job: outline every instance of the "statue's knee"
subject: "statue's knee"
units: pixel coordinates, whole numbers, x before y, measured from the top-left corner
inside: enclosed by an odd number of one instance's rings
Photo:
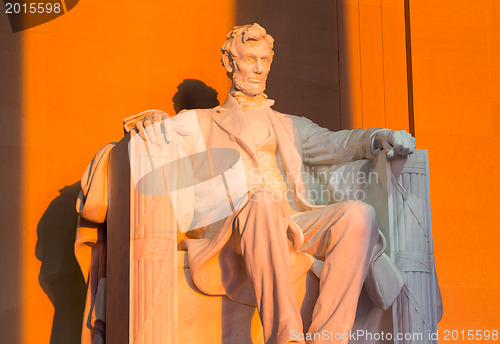
[[[347,201],[345,207],[345,211],[344,215],[349,219],[347,220],[351,222],[356,225],[351,227],[363,232],[367,234],[378,234],[378,229],[376,220],[376,216],[374,208],[370,205],[364,202],[360,201]]]

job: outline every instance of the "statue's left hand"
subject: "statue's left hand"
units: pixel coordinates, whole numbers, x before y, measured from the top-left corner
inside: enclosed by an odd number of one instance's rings
[[[396,155],[403,156],[410,155],[414,153],[416,144],[415,139],[412,135],[403,130],[398,131],[394,131],[389,129],[384,129],[379,131],[375,140],[375,149],[385,149],[387,152],[387,157],[390,159]]]

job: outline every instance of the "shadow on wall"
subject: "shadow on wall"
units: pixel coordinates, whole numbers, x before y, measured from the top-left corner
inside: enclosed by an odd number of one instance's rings
[[[284,113],[302,115],[312,120],[322,126],[334,130],[341,130],[338,40],[339,36],[338,29],[337,0],[290,1],[286,0],[267,1],[263,0],[236,0],[236,25],[250,24],[256,22],[263,26],[275,39],[275,57],[268,80],[266,93],[272,99],[276,100],[275,109]]]
[[[218,94],[216,90],[210,87],[200,80],[194,79],[184,79],[182,83],[177,86],[178,91],[175,94],[172,99],[174,103],[174,109],[177,114],[184,109],[188,110],[191,109],[203,109],[212,108],[219,105],[217,97]]]
[[[74,245],[77,222],[77,216],[75,205],[81,184],[77,182],[60,190],[60,195],[51,202],[38,223],[37,230],[38,239],[36,244],[35,255],[41,262],[39,281],[40,285],[55,307],[50,344],[57,344],[80,343],[81,330],[85,300],[86,286],[80,269],[74,255]]]

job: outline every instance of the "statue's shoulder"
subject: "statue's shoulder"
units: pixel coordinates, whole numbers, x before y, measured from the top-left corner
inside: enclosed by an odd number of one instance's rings
[[[293,122],[295,126],[299,126],[305,124],[307,124],[312,121],[303,116],[299,115],[286,114],[278,111],[274,109],[272,109],[273,113],[278,117],[282,118],[286,118],[292,121],[294,121]]]

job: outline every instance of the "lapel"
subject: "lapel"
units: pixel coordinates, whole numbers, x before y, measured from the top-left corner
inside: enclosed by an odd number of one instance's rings
[[[241,142],[254,154],[255,154],[256,149],[253,137],[247,121],[247,117],[242,110],[235,98],[229,94],[224,104],[217,110],[220,113],[212,119],[224,130],[235,137]]]

